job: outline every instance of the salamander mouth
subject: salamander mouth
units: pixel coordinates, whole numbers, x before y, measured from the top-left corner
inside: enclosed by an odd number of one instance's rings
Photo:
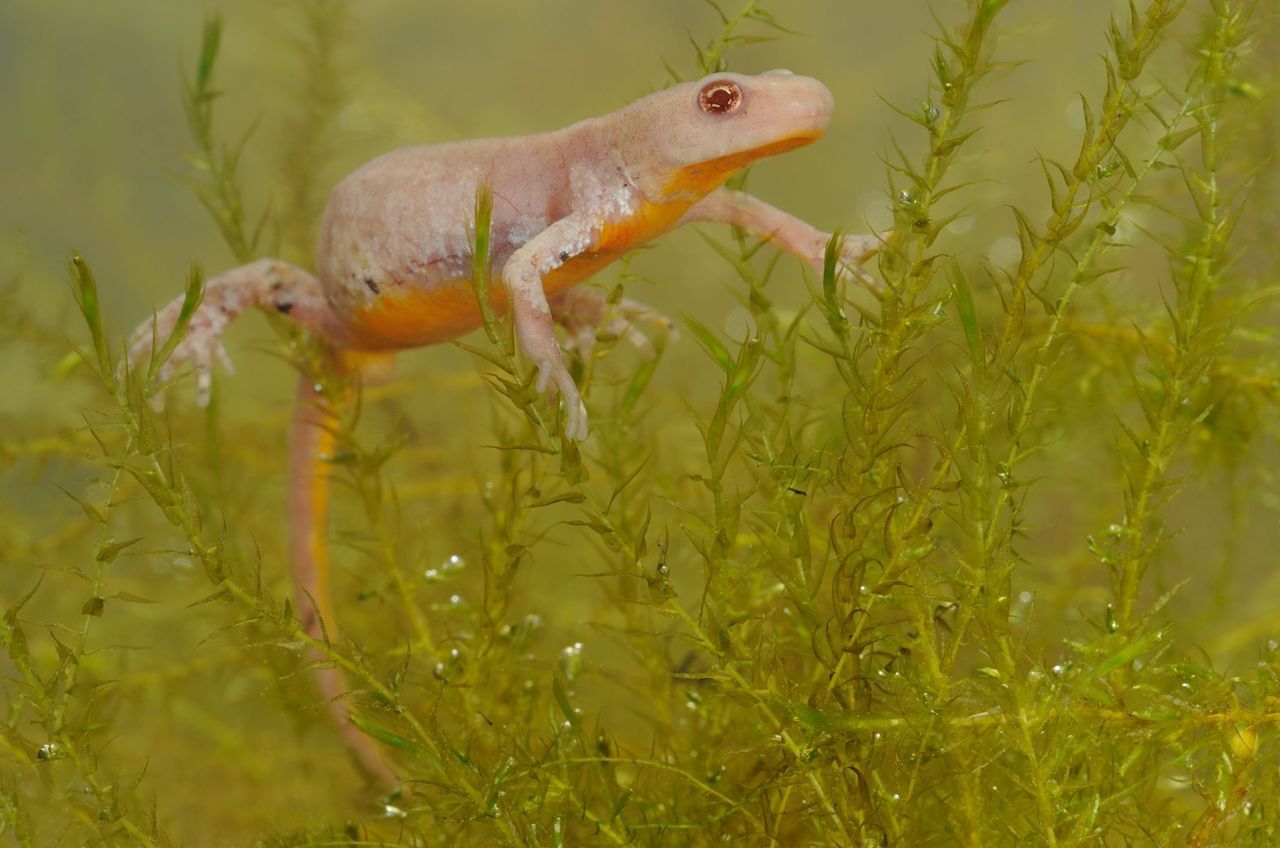
[[[703,196],[721,184],[735,172],[761,159],[787,152],[812,143],[820,139],[825,133],[820,129],[802,131],[758,147],[728,154],[681,168],[669,179],[663,190],[664,197],[675,198],[685,195]]]
[[[800,132],[748,152],[752,156],[757,159],[780,154],[816,142],[825,134],[822,130],[813,130]]]

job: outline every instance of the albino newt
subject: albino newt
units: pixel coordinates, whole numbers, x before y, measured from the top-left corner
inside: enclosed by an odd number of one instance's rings
[[[259,260],[210,278],[186,333],[159,374],[163,380],[184,364],[195,368],[199,401],[207,402],[214,359],[230,364],[219,340],[225,325],[252,305],[276,311],[303,326],[340,354],[386,353],[453,339],[482,325],[482,314],[471,279],[475,198],[485,188],[492,193],[491,242],[495,310],[510,310],[519,344],[538,369],[538,390],[557,390],[565,406],[565,436],[579,441],[587,437],[587,412],[563,359],[553,326],[558,322],[580,337],[606,315],[606,302],[599,292],[571,288],[627,252],[676,227],[693,222],[720,222],[738,226],[820,268],[830,235],[745,193],[721,187],[732,174],[760,159],[814,142],[825,133],[833,108],[833,96],[820,81],[778,70],[754,76],[721,73],[661,90],[609,114],[536,136],[461,141],[396,150],[370,162],[342,180],[332,192],[321,224],[315,275],[276,259]],[[312,379],[301,378],[290,450],[291,555],[297,613],[304,631],[317,640],[335,627],[326,578],[327,459],[332,449],[333,413],[321,404]],[[391,785],[397,780],[366,736],[350,723],[343,679],[337,669],[321,667],[316,670],[318,689],[331,706],[357,763],[372,776]],[[128,356],[136,362],[150,354],[154,341],[172,333],[181,307],[180,297],[135,331]],[[876,251],[881,241],[871,235],[845,238],[839,263],[847,272]],[[625,300],[619,307],[624,320],[664,320],[640,305]],[[621,332],[642,343],[643,335],[625,325]]]

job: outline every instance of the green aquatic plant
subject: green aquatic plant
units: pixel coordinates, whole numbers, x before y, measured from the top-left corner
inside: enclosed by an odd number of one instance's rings
[[[1081,126],[1069,158],[1039,157],[1044,193],[1036,208],[993,208],[983,123],[1003,109],[1001,84],[1020,71],[1013,0],[959,0],[939,6],[927,88],[900,116],[884,159],[892,218],[870,287],[837,275],[833,241],[821,276],[805,276],[745,233],[702,237],[727,270],[743,321],[733,332],[690,317],[679,322],[703,389],[674,401],[659,380],[674,348],[655,331],[651,357],[633,356],[607,331],[571,355],[594,430],[583,445],[564,438],[557,407],[539,395],[505,316],[486,312],[483,332],[456,344],[480,372],[484,448],[464,458],[437,454],[405,398],[446,389],[442,377],[374,387],[336,369],[308,339],[283,333],[277,351],[316,379],[330,403],[354,399],[332,435],[337,619],[317,640],[299,624],[285,580],[277,492],[237,483],[233,467],[264,480],[280,473],[281,419],[233,420],[217,396],[209,413],[155,409],[159,368],[182,327],[146,363],[123,364],[90,263],[73,252],[68,275],[87,340],[56,373],[94,394],[78,431],[0,438],[0,472],[59,458],[78,470],[58,480],[79,516],[43,539],[0,524],[8,568],[0,636],[7,652],[0,778],[0,833],[20,845],[215,843],[193,821],[266,844],[734,845],[1275,845],[1280,838],[1280,661],[1274,609],[1251,609],[1218,582],[1239,574],[1274,593],[1266,547],[1247,543],[1250,524],[1275,521],[1277,412],[1275,200],[1276,10],[1241,0],[1133,0],[1099,32],[1097,74],[1079,81]],[[262,140],[222,145],[215,82],[223,30],[211,20],[184,94],[197,192],[239,262],[271,243],[299,255],[316,220],[328,136],[345,96],[333,65],[350,12],[342,3],[303,3],[302,94],[281,154],[283,201],[250,215],[239,170]],[[312,665],[342,668],[352,692],[352,722],[384,750],[406,789],[381,797],[356,778],[308,683]],[[736,49],[789,30],[754,0],[697,41],[693,74],[725,68]],[[20,315],[20,287],[0,291],[0,339],[65,355],[57,334]],[[490,197],[480,195],[471,225],[477,294],[494,284],[488,261]],[[1001,219],[1007,252],[986,254],[963,234],[966,218]],[[190,650],[147,663],[132,656],[156,627]],[[638,276],[626,261],[596,279],[614,305]],[[192,800],[173,777],[195,771],[209,794]],[[186,317],[201,297],[204,274],[193,268],[186,285]],[[571,582],[593,598],[542,588]]]

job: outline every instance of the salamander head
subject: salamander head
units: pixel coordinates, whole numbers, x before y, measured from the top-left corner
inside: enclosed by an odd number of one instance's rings
[[[753,76],[719,72],[695,82],[682,83],[644,98],[621,111],[622,126],[628,137],[622,146],[645,195],[654,200],[695,200],[715,189],[734,172],[758,160],[814,142],[824,134],[835,104],[831,93],[821,82],[780,69]]]

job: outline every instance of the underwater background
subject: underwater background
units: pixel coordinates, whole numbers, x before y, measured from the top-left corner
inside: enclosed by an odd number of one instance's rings
[[[753,2],[538,3],[254,2],[86,4],[55,0],[0,0],[0,636],[0,841],[17,844],[992,845],[1272,845],[1280,843],[1280,673],[1277,298],[1279,13],[1270,3],[953,0],[927,3]],[[580,454],[560,441],[555,407],[518,390],[530,370],[485,337],[400,354],[396,382],[364,390],[335,462],[333,663],[347,664],[366,729],[413,791],[388,798],[363,783],[313,692],[289,597],[284,504],[287,426],[304,342],[255,313],[225,336],[237,373],[217,376],[213,406],[200,410],[184,380],[161,413],[111,379],[125,334],[182,291],[193,262],[210,276],[240,263],[214,219],[232,186],[232,230],[261,233],[254,251],[309,266],[326,192],[359,164],[398,146],[552,130],[721,66],[748,73],[783,67],[824,81],[838,104],[824,140],[750,169],[749,191],[823,229],[886,234],[889,247],[867,270],[887,286],[878,294],[828,278],[720,226],[685,227],[595,278],[675,318],[679,331],[654,362],[607,340],[577,368],[594,427]],[[193,140],[183,99],[214,17],[221,23],[210,151]]]

